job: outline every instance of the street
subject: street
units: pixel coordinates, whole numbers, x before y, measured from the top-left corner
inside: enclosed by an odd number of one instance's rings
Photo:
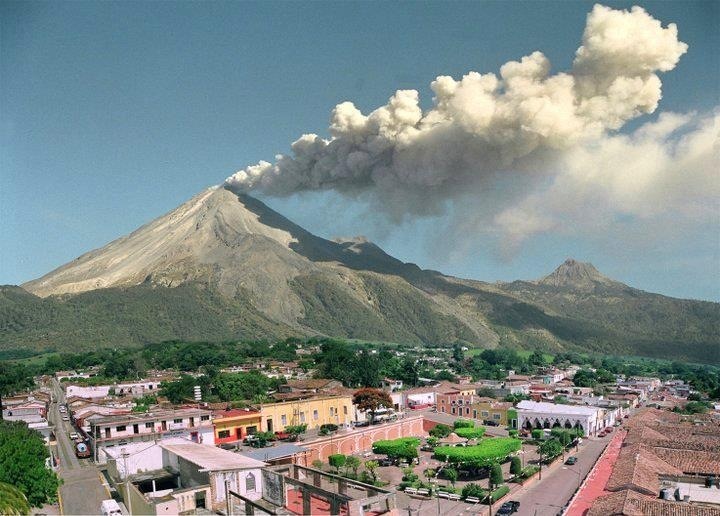
[[[578,459],[575,465],[567,466],[561,463],[554,464],[548,469],[543,468],[542,480],[531,485],[527,489],[523,489],[512,495],[512,499],[520,502],[520,508],[516,516],[556,516],[569,500],[587,475],[610,440],[610,437],[585,439],[577,452],[568,452],[565,456],[575,455]]]
[[[56,402],[49,411],[48,417],[55,427],[56,444],[50,448],[59,460],[58,474],[62,478],[63,482],[59,490],[61,514],[72,515],[98,514],[102,500],[111,498],[109,490],[104,483],[104,477],[90,459],[78,459],[74,452],[74,445],[69,438],[69,432],[75,431],[69,421],[62,421],[62,416],[57,407],[65,402],[64,394],[57,380],[53,380],[53,390]]]

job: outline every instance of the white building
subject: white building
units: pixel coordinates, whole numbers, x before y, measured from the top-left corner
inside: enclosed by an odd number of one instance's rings
[[[266,464],[261,461],[215,447],[205,446],[179,439],[171,439],[157,443],[139,443],[108,450],[108,472],[116,483],[124,482],[119,489],[122,494],[126,505],[136,514],[175,514],[190,513],[201,508],[211,511],[225,508],[226,482],[228,488],[254,501],[262,497],[262,469]]]
[[[518,423],[519,428],[527,429],[560,427],[567,428],[582,428],[585,435],[593,435],[606,426],[604,411],[597,407],[556,404],[552,403],[523,400],[517,405]]]
[[[156,410],[146,413],[133,413],[120,415],[98,416],[92,416],[86,419],[85,423],[91,428],[89,433],[97,461],[104,462],[105,456],[105,449],[117,446],[122,446],[136,442],[147,442],[162,439],[182,438],[195,443],[214,446],[214,430],[212,420],[212,412],[204,409],[188,408],[171,410]]]

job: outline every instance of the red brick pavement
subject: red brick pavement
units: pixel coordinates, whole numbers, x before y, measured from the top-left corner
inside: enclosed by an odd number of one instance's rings
[[[612,472],[613,467],[619,455],[621,447],[627,433],[626,431],[618,431],[613,437],[611,441],[591,471],[577,494],[572,501],[565,514],[567,516],[584,516],[589,510],[596,499],[608,493],[605,489],[608,480]]]

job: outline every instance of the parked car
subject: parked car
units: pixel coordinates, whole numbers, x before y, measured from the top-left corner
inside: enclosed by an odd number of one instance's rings
[[[65,413],[62,417],[62,421],[69,421],[69,416],[66,414]]]
[[[483,425],[487,426],[491,426],[494,427],[499,426],[499,423],[493,420],[483,420]]]
[[[570,456],[565,462],[566,465],[572,465],[576,464],[577,460],[577,457],[575,456]]]
[[[78,440],[79,436],[77,432],[70,432],[69,437],[72,441]]]
[[[499,515],[507,515],[512,514],[518,511],[520,506],[520,501],[507,501],[502,504],[500,508],[496,514]]]
[[[291,434],[287,432],[280,431],[276,431],[275,434],[275,438],[278,440],[286,440],[290,438]]]
[[[395,463],[394,462],[392,459],[388,458],[385,458],[383,459],[379,459],[378,462],[379,466],[388,467],[386,466],[391,466]]]
[[[434,447],[428,444],[424,444],[426,445],[422,445],[420,449],[422,451],[426,451],[430,452],[434,451]]]

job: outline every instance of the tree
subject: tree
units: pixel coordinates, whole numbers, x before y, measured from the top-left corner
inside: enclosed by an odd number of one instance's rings
[[[462,344],[456,342],[453,346],[452,356],[455,361],[461,364],[464,360],[464,352],[462,348]]]
[[[596,373],[590,370],[585,369],[581,369],[574,374],[573,381],[574,385],[580,387],[594,387],[597,382],[597,377]]]
[[[417,447],[420,443],[420,439],[413,437],[407,437],[390,440],[382,440],[374,442],[372,445],[373,452],[379,454],[383,454],[393,458],[410,460],[418,456]]]
[[[328,457],[328,461],[330,465],[336,469],[336,473],[339,474],[339,469],[345,465],[347,458],[344,454],[333,454]]]
[[[563,446],[558,440],[553,438],[554,439],[549,439],[540,444],[538,451],[540,455],[542,461],[542,458],[551,459],[563,453]]]
[[[541,351],[535,350],[527,359],[529,365],[536,367],[540,367],[546,365],[545,358]]]
[[[366,461],[364,465],[366,469],[371,476],[374,482],[378,481],[377,480],[377,475],[376,471],[379,466],[379,465],[377,461],[369,460],[370,461]]]
[[[454,468],[447,468],[443,470],[443,471],[445,478],[449,480],[454,489],[454,487],[459,475],[457,470]]]
[[[346,470],[347,472],[347,468],[351,469],[356,477],[357,477],[357,471],[361,463],[360,459],[354,456],[348,456],[346,459],[345,464]]]
[[[521,474],[522,472],[522,465],[521,460],[519,456],[513,456],[511,460],[510,469],[510,473],[517,476]]]
[[[323,468],[324,463],[320,460],[318,459],[314,459],[311,464],[313,468],[320,470],[324,469]]]
[[[440,381],[444,381],[455,382],[457,379],[455,375],[451,372],[447,370],[441,370],[435,375],[435,379]]]
[[[500,464],[494,463],[490,469],[489,482],[491,490],[500,485],[504,482],[502,470]]]
[[[435,477],[437,473],[436,469],[431,468],[427,468],[423,470],[423,475],[429,480]]]
[[[353,396],[353,404],[357,406],[359,410],[369,412],[371,417],[371,423],[375,418],[375,414],[380,408],[393,406],[392,400],[387,392],[379,389],[369,388],[364,388],[357,391]]]
[[[59,480],[54,472],[46,468],[45,461],[49,454],[42,437],[37,431],[29,429],[25,423],[19,422],[0,421],[0,482],[12,485],[19,490],[25,496],[32,507],[39,507],[48,502],[55,501],[59,484]]]

